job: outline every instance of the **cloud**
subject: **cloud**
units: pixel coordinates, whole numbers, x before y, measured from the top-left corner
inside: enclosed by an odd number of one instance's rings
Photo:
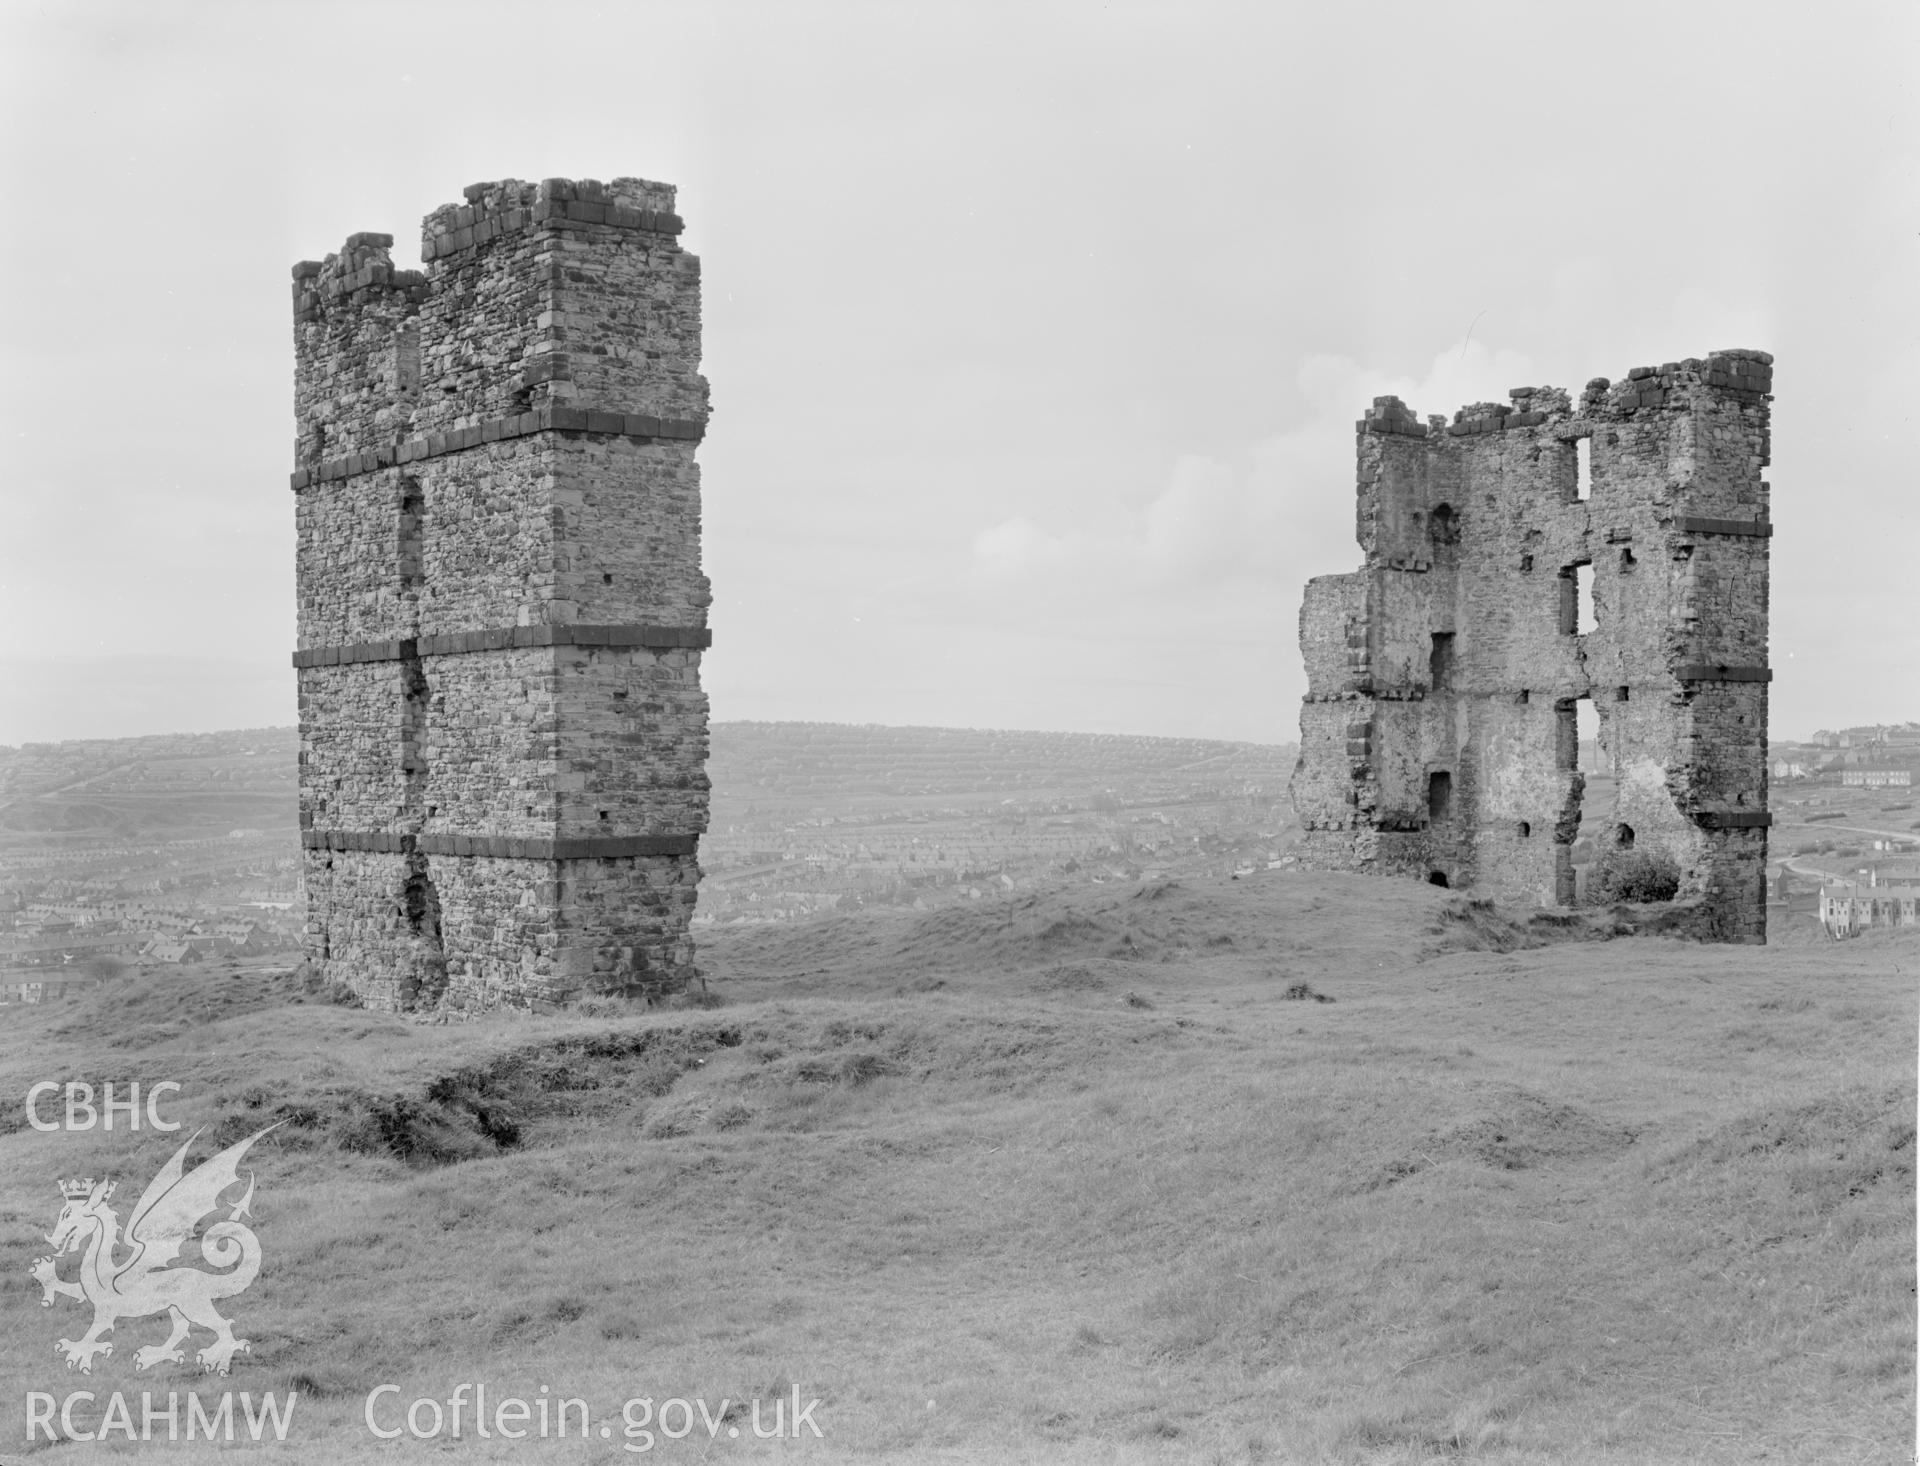
[[[1436,354],[1419,374],[1391,371],[1337,354],[1301,358],[1294,381],[1308,414],[1298,425],[1249,445],[1235,462],[1191,453],[1175,459],[1155,496],[1144,505],[1129,505],[1110,496],[1066,493],[1053,513],[1023,513],[980,530],[973,538],[972,568],[977,578],[1003,595],[1027,593],[1088,604],[1102,598],[1264,584],[1289,603],[1309,576],[1351,568],[1356,556],[1353,538],[1353,423],[1376,396],[1396,395],[1422,418],[1478,401],[1504,402],[1515,385],[1560,385],[1576,393],[1595,370],[1623,373],[1629,366],[1731,346],[1762,346],[1772,339],[1774,321],[1765,305],[1728,299],[1697,286],[1687,286],[1601,328],[1606,340],[1580,342],[1576,354],[1602,353],[1571,365],[1579,380],[1545,366],[1531,354],[1474,338]],[[1557,268],[1549,296],[1552,315],[1567,321],[1592,315],[1592,301],[1633,296],[1615,261],[1576,258]]]
[[[1141,589],[1168,590],[1253,581],[1278,585],[1290,601],[1308,574],[1343,569],[1352,557],[1353,423],[1375,396],[1397,395],[1420,413],[1480,400],[1504,400],[1510,386],[1533,384],[1530,361],[1522,354],[1471,341],[1436,357],[1421,377],[1397,375],[1333,355],[1307,357],[1297,366],[1296,385],[1310,411],[1300,425],[1251,445],[1238,463],[1189,453],[1175,460],[1155,497],[1140,507],[1091,497],[1069,514],[1056,513],[1051,521],[1022,513],[979,531],[973,539],[973,569],[1003,593],[1024,584],[1058,593],[1136,596]]]

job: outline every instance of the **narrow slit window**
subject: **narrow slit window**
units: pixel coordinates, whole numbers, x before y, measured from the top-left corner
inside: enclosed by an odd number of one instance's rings
[[[1432,634],[1429,671],[1431,689],[1437,692],[1451,687],[1454,649],[1454,632],[1437,632]]]
[[[397,566],[403,589],[416,595],[424,586],[424,547],[426,511],[423,492],[418,481],[408,478],[402,480],[400,500],[396,525]]]
[[[1591,439],[1583,437],[1574,443],[1575,466],[1575,500],[1586,501],[1591,498]]]

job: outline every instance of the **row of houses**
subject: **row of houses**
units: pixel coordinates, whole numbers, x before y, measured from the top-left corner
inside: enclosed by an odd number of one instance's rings
[[[1908,722],[1904,724],[1864,725],[1837,731],[1818,730],[1811,741],[1814,745],[1829,749],[1899,751],[1920,753],[1920,724]]]
[[[1821,885],[1818,916],[1823,927],[1835,938],[1850,937],[1873,928],[1909,927],[1920,925],[1920,884],[1878,884],[1874,882],[1834,882]]]
[[[64,979],[49,981],[41,979],[24,980],[0,979],[0,1006],[19,1004],[36,1005],[91,991],[99,986],[98,980],[89,979]]]
[[[1911,788],[1913,781],[1913,772],[1911,768],[1867,767],[1851,767],[1842,770],[1842,782],[1843,786],[1873,788]]]
[[[225,921],[201,924],[193,930],[177,931],[125,928],[110,931],[82,930],[0,939],[0,961],[16,967],[63,967],[93,957],[127,957],[155,963],[175,964],[221,954],[266,952],[286,943],[264,927],[249,921]]]
[[[1877,788],[1912,786],[1915,766],[1920,760],[1895,763],[1883,758],[1869,760],[1865,758],[1810,757],[1797,755],[1781,755],[1770,760],[1771,778],[1778,783],[1812,778],[1838,771],[1845,786]]]

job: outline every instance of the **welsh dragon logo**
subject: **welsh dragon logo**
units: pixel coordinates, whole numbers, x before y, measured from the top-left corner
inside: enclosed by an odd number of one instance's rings
[[[220,1198],[239,1183],[238,1165],[245,1152],[274,1126],[269,1126],[217,1154],[187,1174],[184,1158],[200,1132],[195,1132],[145,1188],[121,1235],[118,1214],[109,1204],[117,1183],[89,1178],[60,1183],[65,1202],[54,1229],[46,1238],[55,1253],[35,1260],[30,1272],[44,1289],[43,1308],[63,1296],[94,1307],[93,1325],[79,1341],[62,1338],[55,1347],[70,1367],[91,1374],[96,1356],[112,1355],[114,1344],[103,1338],[120,1319],[169,1313],[173,1328],[165,1343],[139,1348],[133,1356],[137,1369],[186,1360],[182,1347],[194,1325],[214,1332],[214,1341],[195,1356],[205,1371],[228,1375],[233,1354],[251,1348],[215,1308],[214,1301],[242,1293],[258,1275],[261,1253],[258,1238],[240,1219],[249,1218],[255,1183],[249,1172],[245,1194],[224,1208]],[[63,1281],[57,1273],[63,1258],[83,1252],[76,1281]],[[189,1240],[197,1240],[199,1258],[219,1272],[194,1266],[183,1255]],[[227,1216],[201,1228],[209,1216],[223,1209]]]

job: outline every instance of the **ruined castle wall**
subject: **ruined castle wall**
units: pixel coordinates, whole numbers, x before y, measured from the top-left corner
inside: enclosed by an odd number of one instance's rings
[[[543,401],[688,422],[705,420],[708,388],[700,369],[699,260],[679,248],[672,187],[624,177],[608,183],[551,180],[535,185],[510,180],[473,187],[466,202],[437,209],[424,223],[422,254],[436,287],[422,308],[424,400],[416,431],[444,431],[525,408],[537,391]]]
[[[302,864],[309,914],[308,958],[334,977],[361,976],[355,987],[371,1005],[386,1008],[414,1006],[423,991],[432,999],[443,989],[445,965],[437,944],[406,920],[408,888],[413,861],[401,852],[308,852]]]
[[[1300,618],[1300,635],[1310,695],[1338,696],[1350,686],[1356,662],[1364,661],[1366,653],[1366,580],[1362,573],[1318,577],[1308,582]]]
[[[458,450],[422,463],[409,474],[421,497],[420,553],[422,568],[419,632],[427,636],[488,627],[545,624],[557,616],[571,620],[555,602],[565,532],[553,501],[556,490],[554,452],[542,434]]]
[[[688,929],[707,808],[707,704],[698,679],[711,590],[700,569],[698,445],[709,409],[700,360],[699,262],[680,249],[672,188],[638,179],[483,183],[425,221],[424,274],[392,271],[388,235],[355,235],[339,255],[295,266],[297,461],[302,732],[301,818],[312,907],[308,954],[377,1005],[489,1004],[562,997],[582,989],[663,991],[693,975]]]
[[[450,1003],[465,1008],[537,1002],[574,989],[563,971],[566,959],[562,925],[561,863],[477,854],[455,858],[435,857],[431,862],[441,907],[441,938],[448,961],[446,996]]]
[[[1358,426],[1356,530],[1367,561],[1359,575],[1310,582],[1301,621],[1309,684],[1294,792],[1310,864],[1427,877],[1551,905],[1573,899],[1572,844],[1585,831],[1603,849],[1662,850],[1683,869],[1679,924],[1718,939],[1759,940],[1764,929],[1767,519],[1769,357],[1732,351],[1590,384],[1578,403],[1558,388],[1516,388],[1510,404],[1480,403],[1422,424],[1394,398],[1379,399]],[[1601,768],[1576,767],[1575,705],[1586,698],[1598,711]],[[1587,776],[1606,772],[1617,790],[1605,809],[1589,808]],[[1595,627],[1578,627],[1576,586],[1584,576],[1591,585]],[[1589,494],[1580,497],[1580,444],[1590,453]]]
[[[505,648],[434,657],[422,667],[432,689],[424,792],[418,832],[440,836],[551,837],[560,790],[565,742],[560,713],[562,679],[551,648]]]
[[[705,766],[708,749],[708,703],[698,684],[698,651],[619,647],[571,647],[560,660],[560,691],[566,735],[555,813],[559,835],[590,836],[651,821],[671,830],[705,820],[710,791]]]
[[[566,437],[560,450],[570,458],[562,467],[568,492],[555,497],[572,553],[557,569],[556,598],[574,608],[576,619],[588,623],[701,625],[711,601],[710,584],[700,569],[700,476],[692,445],[672,442],[637,443],[618,437],[595,440]],[[631,485],[644,482],[646,494],[635,494]]]
[[[297,634],[301,648],[348,644],[412,636],[419,631],[420,593],[417,559],[417,518],[410,512],[411,482],[406,474],[391,468],[373,470],[330,484],[324,493],[301,495],[296,508]]]
[[[399,816],[406,805],[407,753],[404,673],[400,662],[389,661],[310,669],[299,678],[301,809],[311,828],[382,829]]]
[[[302,329],[295,374],[296,468],[312,468],[321,462],[387,445],[408,420],[419,397],[417,337],[413,324],[427,288],[421,272],[395,271],[390,259],[391,235],[364,233],[350,237],[340,254],[294,267],[294,296],[314,302]]]

